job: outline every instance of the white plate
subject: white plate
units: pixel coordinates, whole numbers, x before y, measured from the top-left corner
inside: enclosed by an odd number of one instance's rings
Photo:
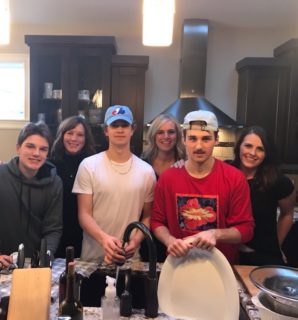
[[[187,256],[179,258],[168,256],[162,268],[159,279],[158,290],[158,298],[160,310],[170,316],[181,319],[212,320],[239,320],[239,304],[238,285],[232,269],[230,265],[223,254],[215,248],[210,252],[196,248],[189,251]]]

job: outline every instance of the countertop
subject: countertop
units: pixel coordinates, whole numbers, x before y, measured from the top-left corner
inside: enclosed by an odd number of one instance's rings
[[[102,312],[101,308],[91,307],[85,307],[83,308],[84,316],[84,320],[102,320]],[[142,310],[133,310],[133,314],[129,317],[119,317],[120,320],[148,320],[153,318],[147,318],[144,314]],[[154,319],[159,320],[176,320],[172,317],[166,316],[165,314],[161,313],[159,313],[157,318],[154,318]],[[51,320],[57,319],[56,315],[51,314],[50,319]]]
[[[260,319],[258,315],[258,310],[250,301],[251,296],[257,294],[259,291],[251,282],[249,278],[249,273],[255,267],[249,266],[243,266],[237,265],[233,267],[235,274],[238,279],[240,300],[241,304],[248,314],[250,320]],[[50,320],[57,319],[58,299],[57,300],[58,290],[58,278],[60,274],[64,269],[64,261],[58,259],[53,263],[52,274],[52,290],[51,294],[53,303],[51,304],[50,313]],[[84,320],[93,320],[95,319],[102,320],[101,308],[88,307],[84,307]],[[3,295],[9,295],[10,289],[11,275],[1,275],[0,288]],[[133,315],[129,318],[122,317],[118,319],[142,320],[147,319],[144,314],[144,310],[133,310]],[[89,264],[85,266],[82,262],[76,265],[81,272],[84,268],[84,272],[91,273],[95,267]],[[160,312],[155,319],[162,320],[176,320],[172,317],[170,317]]]
[[[255,268],[257,267],[255,266],[237,265],[233,266],[233,267],[236,277],[241,281],[245,288],[251,296],[257,295],[260,291],[251,281],[249,277],[250,272]]]

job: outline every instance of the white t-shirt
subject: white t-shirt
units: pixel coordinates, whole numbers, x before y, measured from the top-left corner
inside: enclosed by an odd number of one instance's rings
[[[153,201],[154,191],[156,180],[154,170],[150,165],[134,155],[132,155],[132,160],[118,166],[111,162],[108,158],[105,151],[84,159],[81,163],[73,187],[73,193],[82,194],[93,194],[93,217],[102,230],[109,234],[118,238],[122,239],[125,229],[129,223],[139,220],[144,204]],[[98,242],[93,239],[89,234],[84,231],[83,236],[82,251],[81,258],[86,261],[103,259],[103,249]],[[120,174],[119,172],[125,172],[125,174]]]

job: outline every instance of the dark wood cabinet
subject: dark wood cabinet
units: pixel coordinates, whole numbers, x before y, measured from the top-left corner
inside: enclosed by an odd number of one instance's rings
[[[292,169],[298,173],[298,150],[297,146],[298,136],[298,39],[291,39],[275,49],[274,54],[275,59],[280,63],[282,63],[288,66],[290,70],[288,80],[288,102],[286,130],[284,140],[285,148],[285,152],[284,156],[287,164],[291,164],[288,166],[289,172]]]
[[[137,123],[137,130],[132,141],[132,149],[138,156],[142,152],[144,100],[145,80],[145,72],[148,66],[149,56],[116,56],[116,45],[115,38],[111,36],[51,36],[25,35],[25,42],[30,48],[30,121],[37,121],[40,114],[44,114],[46,122],[55,134],[56,128],[61,120],[72,115],[77,115],[80,111],[88,119],[90,107],[93,109],[92,98],[97,90],[102,90],[102,115],[111,104],[126,104],[132,109]],[[98,151],[105,149],[107,145],[100,123],[90,124],[96,142]],[[44,97],[44,87],[47,82],[53,83],[53,90],[61,90],[62,96]],[[90,99],[82,99],[79,95],[80,90],[88,90]]]
[[[143,136],[143,126],[144,118],[144,105],[145,83],[145,73],[148,67],[149,57],[145,56],[125,56],[117,55],[112,57],[112,66],[111,103],[112,105],[119,104],[129,105],[133,113],[137,125],[136,130],[132,139],[132,151],[139,156],[142,152],[143,140],[139,138]]]
[[[97,89],[103,90],[103,105],[108,106],[110,102],[111,61],[113,56],[116,52],[116,46],[114,37],[74,36],[40,36],[30,35],[25,37],[25,41],[30,47],[30,120],[36,121],[39,113],[45,113],[47,123],[54,124],[58,121],[54,115],[57,108],[62,107],[62,117],[64,118],[78,113],[78,110],[84,108],[85,101],[79,101],[78,96],[78,90],[89,90],[91,98]],[[43,99],[44,85],[47,82],[53,83],[53,90],[62,90],[62,99]]]
[[[239,74],[238,87],[237,112],[237,121],[245,126],[258,125],[264,127],[274,140],[280,154],[284,155],[285,150],[284,139],[284,135],[287,128],[288,100],[288,88],[289,68],[283,64],[279,63],[273,58],[245,58],[237,63],[236,68]],[[283,155],[283,161],[285,160]]]
[[[257,125],[263,126],[274,139],[282,161],[284,171],[287,173],[298,173],[298,148],[296,148],[298,137],[298,40],[294,39],[287,42],[274,50],[274,57],[270,58],[244,58],[235,65],[239,75],[238,86],[237,111],[237,121],[243,124],[244,126]]]

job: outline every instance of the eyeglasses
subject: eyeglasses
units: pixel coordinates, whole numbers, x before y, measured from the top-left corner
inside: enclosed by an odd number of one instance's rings
[[[176,130],[174,129],[170,129],[168,130],[159,130],[155,133],[158,135],[167,135],[171,136],[169,135],[174,135],[176,134]]]

